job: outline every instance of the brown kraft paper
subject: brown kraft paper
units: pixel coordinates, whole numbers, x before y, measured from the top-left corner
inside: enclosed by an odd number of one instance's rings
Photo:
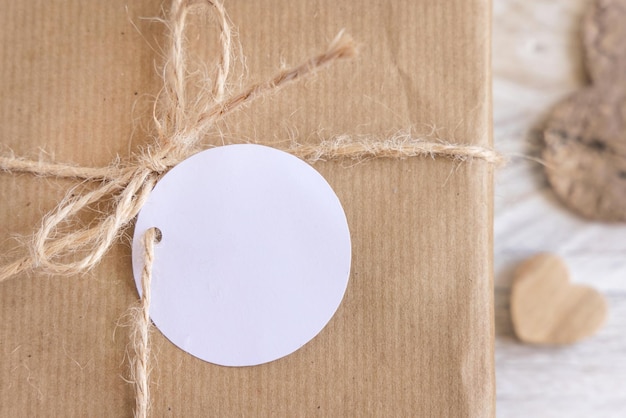
[[[344,302],[322,333],[292,355],[258,367],[230,368],[211,365],[182,352],[155,330],[152,334],[151,416],[194,417],[487,417],[494,416],[492,249],[492,166],[479,160],[460,164],[447,159],[414,158],[402,160],[334,161],[314,164],[337,193],[344,206],[351,230],[353,250],[352,271]],[[294,84],[232,115],[219,125],[224,137],[209,137],[207,143],[252,141],[272,145],[291,138],[303,143],[342,134],[387,137],[408,128],[461,144],[491,146],[490,37],[490,5],[486,0],[304,1],[273,0],[266,2],[227,1],[226,5],[246,57],[247,81],[261,81],[273,76],[283,63],[296,64],[322,50],[343,27],[359,44],[358,58],[339,61],[307,81]],[[89,166],[103,166],[146,143],[154,98],[162,84],[158,73],[166,32],[163,24],[143,17],[163,16],[170,4],[152,0],[122,1],[0,1],[0,152]],[[93,271],[78,276],[50,276],[36,270],[0,284],[0,417],[61,416],[132,416],[134,393],[128,379],[128,330],[124,315],[138,298],[132,277],[129,239],[132,228]],[[27,238],[75,182],[0,172],[0,251],[3,263],[13,259],[18,242]],[[191,18],[188,49],[192,67],[213,69],[219,33],[210,14]]]

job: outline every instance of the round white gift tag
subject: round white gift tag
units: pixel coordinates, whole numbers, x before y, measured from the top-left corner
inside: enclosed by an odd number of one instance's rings
[[[212,363],[229,366],[249,366],[276,360],[297,350],[317,335],[332,317],[340,304],[347,286],[351,259],[350,235],[345,215],[338,198],[323,177],[309,165],[290,154],[265,146],[245,144],[217,147],[197,154],[177,165],[158,182],[138,216],[133,241],[133,267],[136,284],[139,290],[144,251],[141,238],[147,229],[155,227],[162,232],[162,240],[155,245],[150,315],[157,328],[177,346],[195,356]]]

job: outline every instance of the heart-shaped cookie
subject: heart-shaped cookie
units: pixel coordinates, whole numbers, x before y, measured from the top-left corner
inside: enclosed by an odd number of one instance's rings
[[[543,152],[547,177],[556,195],[572,209],[588,218],[609,221],[626,221],[626,27],[626,0],[593,0],[583,22],[583,43],[585,51],[585,62],[592,84],[580,90],[557,105],[547,123],[544,137],[546,146]]]
[[[566,266],[560,258],[552,254],[539,254],[523,262],[516,271],[512,287],[511,302],[511,312],[514,329],[519,339],[527,343],[551,345],[571,344],[591,335],[599,329],[606,319],[607,305],[603,296],[595,290],[586,286],[574,285],[569,282],[569,274]]]

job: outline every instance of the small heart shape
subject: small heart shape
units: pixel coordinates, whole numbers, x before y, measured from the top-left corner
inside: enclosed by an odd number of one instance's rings
[[[595,333],[604,323],[607,313],[607,305],[603,296],[591,287],[570,284],[568,270],[562,259],[552,254],[539,254],[527,260],[518,267],[513,282],[511,298],[511,312],[514,329],[519,339],[527,343],[550,345],[558,345],[571,344]]]

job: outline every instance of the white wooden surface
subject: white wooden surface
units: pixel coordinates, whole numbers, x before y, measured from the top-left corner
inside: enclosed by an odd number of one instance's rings
[[[604,224],[579,218],[558,202],[547,184],[540,165],[515,157],[512,162],[496,175],[495,220],[495,268],[497,416],[501,418],[522,417],[619,417],[626,418],[626,224]],[[536,156],[541,146],[541,126],[551,107],[563,97],[585,83],[580,36],[580,19],[589,0],[494,0],[493,53],[494,103],[494,131],[496,147],[502,152]],[[570,268],[573,281],[590,284],[605,294],[609,303],[609,316],[607,324],[595,337],[568,348],[541,348],[523,345],[516,340],[512,331],[509,313],[509,293],[513,270],[520,261],[540,251],[555,252],[563,256]]]

